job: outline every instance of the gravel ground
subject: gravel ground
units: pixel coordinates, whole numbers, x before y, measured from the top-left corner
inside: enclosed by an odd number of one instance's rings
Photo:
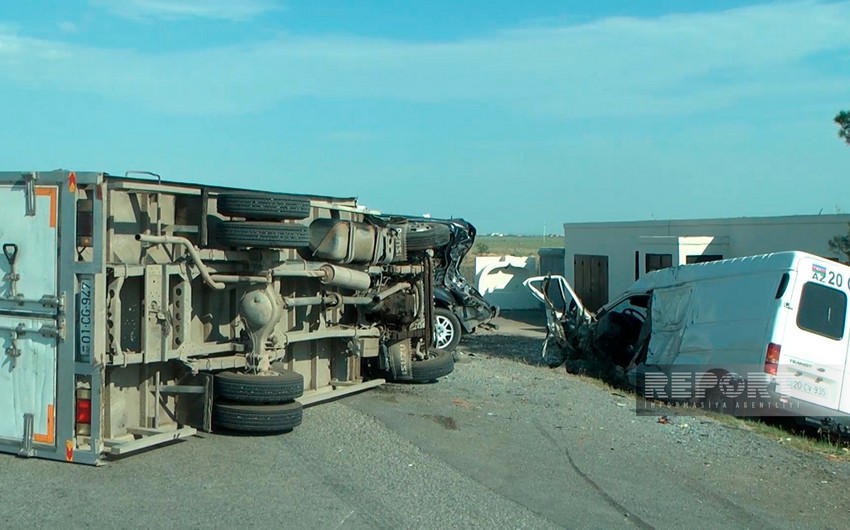
[[[540,365],[541,322],[502,319],[499,331],[484,331],[466,338],[462,348],[471,362],[456,365],[456,370],[437,385],[404,386],[390,385],[352,399],[348,405],[371,414],[410,441],[510,500],[523,505],[554,524],[566,527],[599,527],[628,526],[669,528],[681,526],[790,527],[843,527],[850,512],[850,500],[846,495],[850,465],[815,454],[802,453],[773,439],[702,416],[670,416],[671,423],[658,424],[658,416],[636,416],[633,396],[595,381]],[[376,403],[380,398],[393,406]]]
[[[61,527],[258,528],[631,528],[715,527],[768,528],[843,528],[850,512],[850,464],[800,452],[772,439],[704,417],[671,416],[671,424],[658,424],[657,417],[635,416],[633,396],[591,380],[537,365],[543,334],[538,321],[508,314],[498,331],[484,330],[465,339],[461,349],[471,356],[437,384],[387,386],[306,410],[304,424],[289,435],[260,437],[206,435],[114,461],[101,469],[0,456],[0,518],[4,528]]]

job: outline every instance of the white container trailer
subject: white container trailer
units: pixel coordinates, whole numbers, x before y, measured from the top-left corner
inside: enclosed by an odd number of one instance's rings
[[[266,193],[161,181],[157,175],[123,176],[58,170],[47,172],[0,172],[0,276],[0,451],[95,465],[107,454],[124,454],[196,433],[197,429],[244,432],[285,432],[301,424],[302,406],[381,384],[385,379],[426,382],[452,372],[452,355],[432,350],[432,248],[448,242],[446,227],[383,216],[359,207],[354,199]]]

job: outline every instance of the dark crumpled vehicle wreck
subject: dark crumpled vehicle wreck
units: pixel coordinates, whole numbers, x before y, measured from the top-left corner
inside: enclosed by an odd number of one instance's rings
[[[477,232],[473,225],[461,218],[451,219],[441,219],[418,217],[405,217],[410,221],[423,226],[436,228],[439,232],[439,246],[435,249],[434,288],[434,302],[435,348],[453,352],[463,335],[473,333],[480,326],[494,326],[491,322],[499,313],[499,308],[487,302],[478,290],[467,281],[460,271],[461,263],[473,246]]]

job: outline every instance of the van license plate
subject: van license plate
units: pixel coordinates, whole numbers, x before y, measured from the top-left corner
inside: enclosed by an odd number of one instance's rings
[[[791,389],[799,392],[803,392],[824,399],[828,399],[828,390],[826,386],[812,384],[804,381],[796,380],[791,382]]]

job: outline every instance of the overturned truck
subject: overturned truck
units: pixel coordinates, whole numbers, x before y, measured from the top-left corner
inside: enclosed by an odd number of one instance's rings
[[[163,181],[153,173],[116,175],[58,170],[47,172],[0,172],[0,265],[4,281],[0,304],[0,451],[94,465],[107,454],[121,455],[203,431],[286,432],[302,423],[302,406],[378,385],[386,381],[432,381],[453,371],[452,355],[433,349],[433,249],[447,243],[450,234],[445,226],[384,215],[358,206],[355,199],[266,193]]]

